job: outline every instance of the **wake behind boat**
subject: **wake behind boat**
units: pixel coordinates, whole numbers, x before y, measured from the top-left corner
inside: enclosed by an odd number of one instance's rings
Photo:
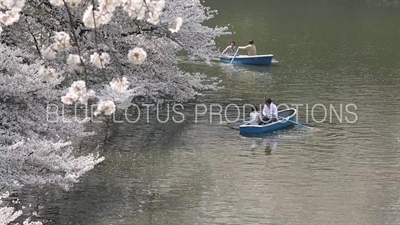
[[[272,63],[273,55],[271,54],[267,54],[269,55],[260,55],[250,56],[244,55],[228,56],[220,56],[220,61],[225,63],[240,64],[255,65],[270,66]],[[233,58],[233,62],[232,60]]]

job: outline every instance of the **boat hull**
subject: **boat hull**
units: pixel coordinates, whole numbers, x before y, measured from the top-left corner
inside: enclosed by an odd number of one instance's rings
[[[287,120],[295,121],[296,116],[297,112],[296,109],[285,109],[287,110],[282,110],[278,112],[278,116],[281,118],[285,118],[285,120],[282,120],[271,123],[264,125],[241,125],[239,129],[240,129],[240,134],[258,134],[272,132],[287,128],[288,127],[292,125],[293,125],[293,123]]]
[[[236,56],[232,63],[233,64],[238,64],[257,65],[270,66],[272,63],[273,55],[257,55],[255,56]],[[233,56],[221,56],[220,59],[221,62],[227,63],[231,63]]]

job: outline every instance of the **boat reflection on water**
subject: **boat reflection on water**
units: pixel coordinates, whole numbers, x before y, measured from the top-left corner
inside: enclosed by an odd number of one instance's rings
[[[270,155],[276,152],[278,147],[278,142],[282,143],[282,144],[288,141],[294,141],[298,142],[305,138],[308,138],[313,133],[306,131],[302,130],[298,130],[290,128],[284,128],[284,129],[277,131],[266,133],[259,133],[261,134],[253,133],[241,133],[240,136],[248,140],[250,144],[251,151],[255,151],[257,149],[262,149],[266,155]]]
[[[277,142],[278,142],[276,137],[268,137],[270,138],[265,138],[263,141],[265,149],[264,148],[265,154],[270,155],[273,151],[274,153],[277,147]]]
[[[278,144],[279,135],[277,134],[271,134],[267,135],[263,134],[265,135],[252,135],[252,136],[248,138],[252,138],[251,151],[255,151],[258,148],[263,148],[263,151],[264,149],[266,155],[270,155],[276,151]]]

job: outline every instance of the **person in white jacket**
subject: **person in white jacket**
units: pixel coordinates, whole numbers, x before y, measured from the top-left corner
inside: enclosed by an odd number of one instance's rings
[[[265,103],[262,113],[262,122],[264,123],[268,123],[277,121],[278,116],[277,107],[272,101],[270,98],[268,98]]]

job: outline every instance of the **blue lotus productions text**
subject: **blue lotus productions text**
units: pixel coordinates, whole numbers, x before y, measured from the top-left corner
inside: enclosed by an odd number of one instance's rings
[[[157,104],[143,104],[140,106],[132,103],[130,106],[124,109],[117,109],[118,116],[113,115],[101,115],[111,119],[116,123],[132,123],[145,122],[149,123],[151,121],[156,120],[160,123],[165,123],[169,122],[180,123],[190,119],[196,123],[216,123],[233,122],[240,119],[244,119],[248,118],[252,108],[259,111],[263,109],[263,105],[258,105],[246,104],[242,105],[232,104],[227,105],[215,104],[196,104],[193,108],[193,104],[189,107],[181,104],[165,105],[161,106]],[[307,123],[311,122],[318,123],[356,123],[358,119],[357,111],[358,109],[355,104],[321,104],[281,104],[277,105],[279,111],[287,109],[297,109],[296,120]],[[47,108],[47,121],[51,123],[64,122],[71,122],[71,120],[82,121],[84,117],[94,123],[101,123],[105,121],[94,115],[96,111],[97,105],[86,106],[78,105],[68,107],[63,105],[49,104]],[[66,111],[68,108],[68,114]]]

